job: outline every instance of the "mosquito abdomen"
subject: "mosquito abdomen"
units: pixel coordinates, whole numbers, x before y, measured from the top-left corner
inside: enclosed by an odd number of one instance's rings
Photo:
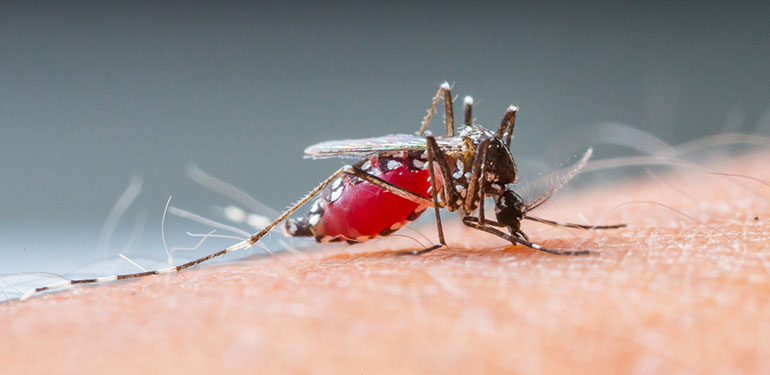
[[[289,234],[293,236],[314,236],[318,242],[328,242],[347,241],[352,243],[363,242],[378,236],[391,234],[419,216],[427,207],[401,197],[351,175],[343,175],[325,188],[321,195],[313,204],[309,212],[302,218],[287,221],[286,227]],[[422,152],[379,153],[353,165],[358,168],[391,183],[427,198],[431,198],[430,174],[427,168],[427,161]]]

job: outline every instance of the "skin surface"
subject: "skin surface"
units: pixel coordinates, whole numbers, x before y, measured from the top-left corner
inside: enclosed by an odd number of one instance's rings
[[[414,249],[414,241],[397,236],[351,247],[333,246],[301,256],[286,254],[280,259],[253,259],[233,264],[201,267],[173,275],[68,290],[0,306],[0,361],[4,373],[191,373],[347,373],[352,374],[401,373],[770,373],[770,187],[758,182],[679,169],[675,172],[610,184],[558,199],[537,213],[546,218],[579,222],[628,223],[628,229],[590,232],[550,228],[531,222],[523,226],[533,240],[556,249],[599,249],[601,255],[560,257],[508,245],[494,237],[462,227],[452,215],[444,214],[450,247],[417,257],[393,255],[394,250]],[[745,156],[712,167],[716,169],[770,180],[769,153]],[[421,232],[434,234],[432,225]]]

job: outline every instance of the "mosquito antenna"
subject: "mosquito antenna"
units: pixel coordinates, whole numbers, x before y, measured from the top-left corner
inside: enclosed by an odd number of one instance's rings
[[[142,180],[141,176],[135,176],[130,179],[128,186],[115,203],[109,213],[102,228],[99,239],[98,246],[99,253],[104,256],[109,246],[110,241],[118,222],[130,206],[135,200],[141,192],[142,188]]]

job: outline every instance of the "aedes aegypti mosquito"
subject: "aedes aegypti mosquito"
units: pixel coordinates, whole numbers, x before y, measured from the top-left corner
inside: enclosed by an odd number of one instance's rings
[[[434,208],[439,243],[424,249],[407,252],[414,255],[424,254],[446,245],[440,215],[440,208],[460,212],[465,225],[491,234],[511,242],[556,255],[583,255],[593,253],[589,250],[569,251],[554,250],[531,242],[519,226],[524,219],[549,225],[586,229],[616,229],[626,225],[585,225],[553,221],[532,216],[530,212],[544,203],[584,167],[593,152],[589,149],[580,160],[559,182],[530,202],[525,202],[512,188],[517,179],[517,169],[510,148],[518,107],[508,106],[496,133],[472,122],[472,97],[464,97],[464,121],[459,132],[455,133],[451,88],[446,82],[440,86],[416,135],[396,134],[372,138],[329,141],[310,146],[305,151],[305,158],[359,158],[357,163],[343,166],[269,224],[245,240],[219,251],[180,265],[150,271],[88,279],[69,280],[31,290],[20,299],[26,299],[38,292],[74,285],[127,279],[180,271],[219,256],[252,246],[281,222],[286,221],[286,232],[293,236],[310,236],[323,243],[344,241],[356,243],[391,234],[418,217],[429,208]],[[444,101],[446,136],[432,136],[425,132],[440,100]],[[309,212],[299,220],[287,218],[320,193]],[[487,197],[494,198],[496,220],[485,219],[484,204]]]

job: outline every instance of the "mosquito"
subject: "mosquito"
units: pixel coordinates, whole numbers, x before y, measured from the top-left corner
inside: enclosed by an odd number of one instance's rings
[[[525,202],[513,189],[518,177],[516,164],[510,149],[518,107],[512,105],[507,108],[495,133],[472,121],[473,98],[464,97],[464,121],[457,133],[455,128],[451,87],[446,81],[439,87],[417,134],[394,134],[373,138],[336,140],[315,144],[305,149],[305,158],[357,158],[357,162],[340,168],[270,223],[246,239],[222,250],[177,266],[142,272],[87,279],[69,280],[31,290],[20,298],[26,299],[39,292],[73,285],[114,281],[181,271],[209,260],[254,245],[283,221],[288,235],[300,237],[313,237],[320,243],[345,242],[353,244],[392,234],[429,209],[434,209],[438,243],[425,249],[411,251],[406,254],[419,255],[447,246],[441,220],[440,209],[460,213],[464,225],[501,238],[513,244],[520,244],[539,251],[557,255],[584,255],[594,253],[589,250],[555,250],[532,242],[521,229],[521,221],[528,220],[552,226],[586,229],[620,229],[626,224],[604,225],[587,225],[547,220],[530,214],[570,180],[585,166],[592,153],[590,148],[559,182],[530,202]],[[441,100],[444,104],[446,135],[434,137],[426,130]],[[484,203],[488,197],[494,199],[496,221],[485,217]],[[316,197],[307,215],[293,220],[288,217]]]

